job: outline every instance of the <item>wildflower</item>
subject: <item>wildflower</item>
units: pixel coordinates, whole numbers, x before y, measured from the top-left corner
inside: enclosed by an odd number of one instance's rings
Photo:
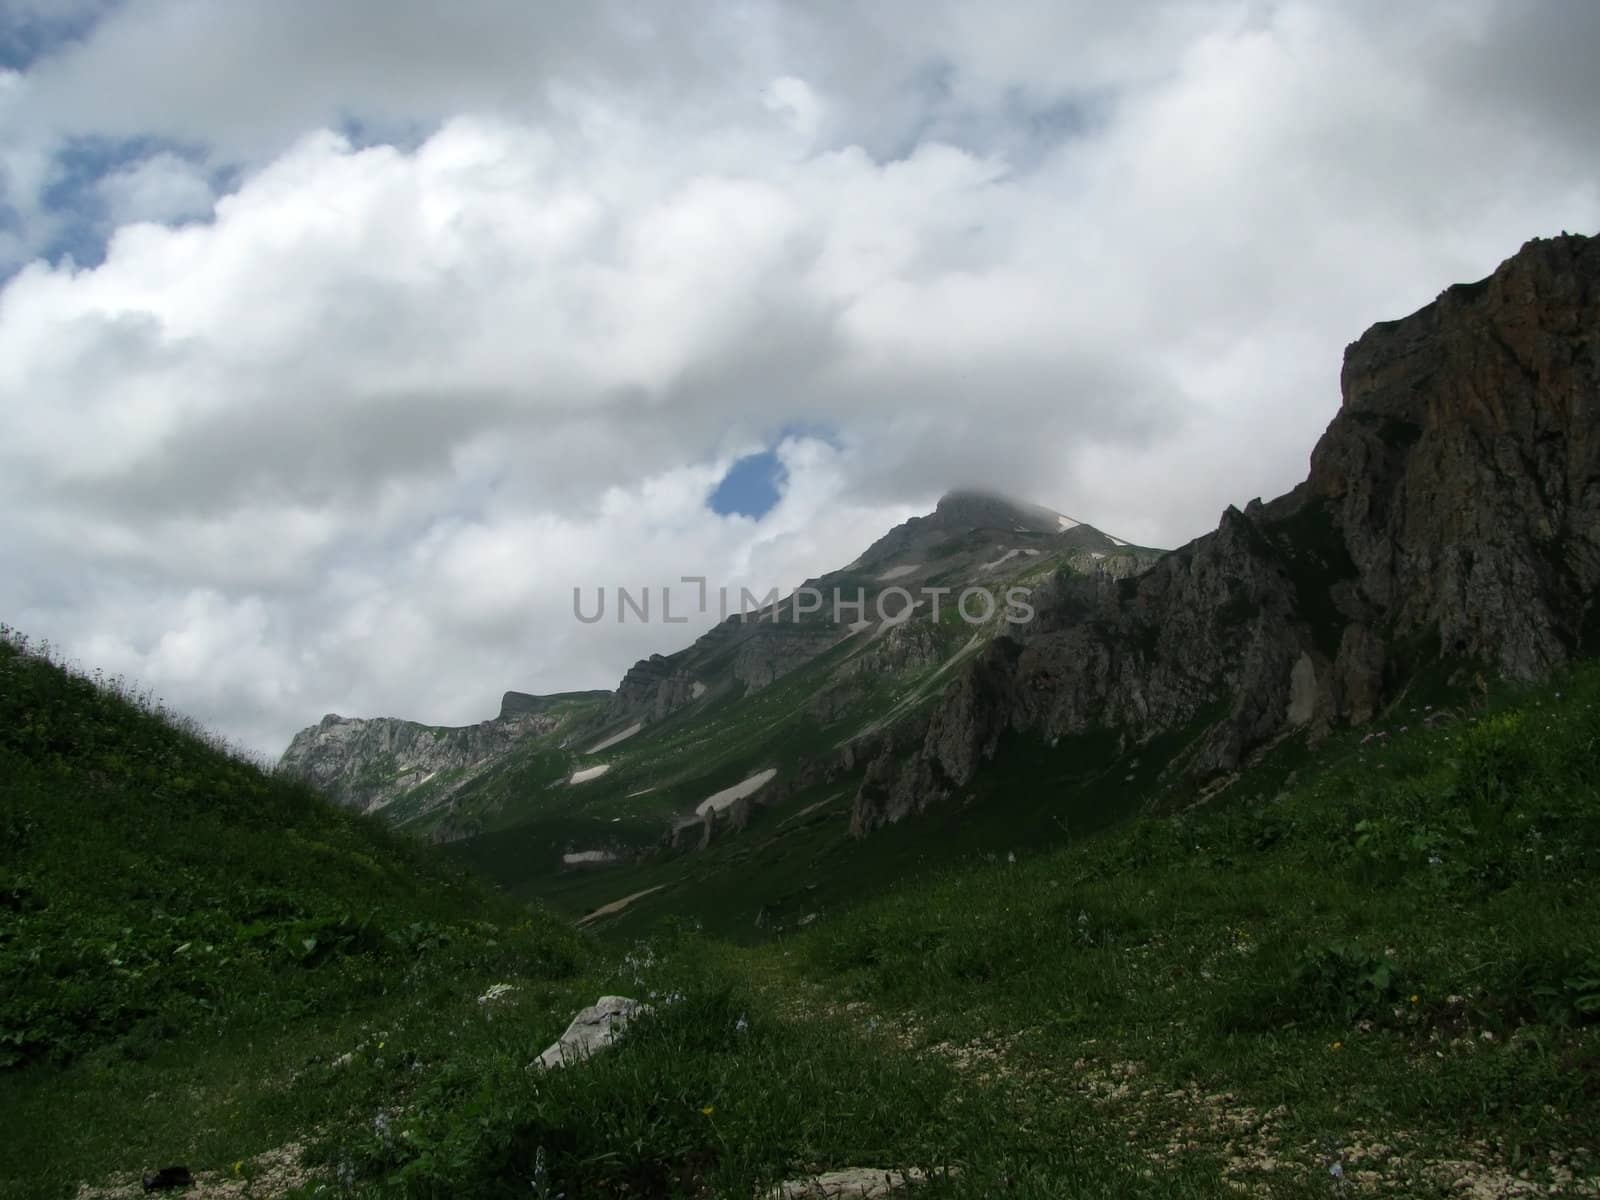
[[[1331,1045],[1330,1049],[1334,1051],[1340,1051],[1343,1047],[1343,1042],[1336,1040]]]
[[[737,1020],[735,1026],[735,1031],[741,1035],[747,1033],[749,1025],[745,1015],[741,1014]]]
[[[234,1175],[241,1175],[242,1173],[243,1160],[236,1160],[232,1168]]]
[[[708,1104],[701,1109],[702,1114],[707,1117],[711,1117],[715,1111],[714,1105]]]
[[[1410,996],[1410,1003],[1415,1005],[1420,1003],[1420,997],[1417,993]]]

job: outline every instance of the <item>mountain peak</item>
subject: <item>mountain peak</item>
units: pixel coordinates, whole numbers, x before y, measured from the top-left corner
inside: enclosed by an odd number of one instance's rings
[[[932,518],[941,526],[967,528],[987,528],[1055,533],[1074,526],[1078,523],[1049,508],[1011,498],[1000,493],[981,489],[962,488],[948,491],[939,500]]]

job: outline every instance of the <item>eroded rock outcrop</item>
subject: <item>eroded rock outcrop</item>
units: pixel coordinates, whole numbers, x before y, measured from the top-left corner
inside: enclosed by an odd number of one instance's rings
[[[625,673],[612,698],[606,713],[608,721],[635,719],[657,721],[696,698],[696,681],[692,674],[677,667],[672,660],[662,654],[654,654],[637,662]]]
[[[306,780],[340,804],[364,812],[381,811],[406,794],[426,787],[426,804],[442,807],[459,788],[525,738],[554,734],[575,708],[598,705],[608,692],[572,692],[543,696],[506,692],[497,718],[462,727],[433,726],[396,718],[346,718],[334,713],[296,734],[280,760],[279,768]]]

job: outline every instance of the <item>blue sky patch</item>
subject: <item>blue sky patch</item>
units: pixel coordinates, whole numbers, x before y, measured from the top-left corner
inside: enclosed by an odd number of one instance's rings
[[[774,507],[781,497],[782,488],[787,481],[787,473],[775,450],[767,450],[737,459],[710,496],[707,503],[719,515],[735,514],[759,519]]]
[[[742,457],[735,462],[707,499],[709,507],[719,515],[735,514],[760,519],[777,504],[788,481],[788,473],[777,453],[777,446],[789,439],[812,439],[821,441],[838,450],[842,447],[837,431],[824,424],[809,422],[791,422],[783,427],[773,441],[773,448]]]
[[[70,139],[57,153],[52,178],[39,197],[46,211],[54,218],[55,228],[49,243],[42,248],[41,256],[53,262],[68,254],[79,268],[93,268],[101,264],[111,230],[105,202],[97,186],[103,178],[159,153],[169,153],[195,161],[204,160],[201,150],[166,139],[144,137],[120,139],[101,137],[78,137]],[[213,181],[227,177],[225,170],[211,172]]]
[[[36,10],[7,11],[0,23],[0,69],[24,71],[66,43],[82,38],[113,5],[110,1],[75,9],[71,5],[64,14],[44,14]]]

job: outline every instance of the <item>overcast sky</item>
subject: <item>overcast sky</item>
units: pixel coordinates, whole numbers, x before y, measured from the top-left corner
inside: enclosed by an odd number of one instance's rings
[[[1600,229],[1600,5],[1587,0],[1417,0],[1411,3],[779,2],[527,4],[521,0],[0,0],[0,620],[145,684],[212,727],[274,758],[294,731],[330,711],[465,724],[494,714],[501,691],[610,687],[636,657],[682,646],[699,626],[583,625],[572,619],[572,587],[667,584],[688,573],[765,592],[837,566],[951,486],[982,484],[1051,506],[1128,540],[1171,547],[1214,527],[1222,507],[1287,490],[1337,407],[1341,350],[1373,321],[1403,316],[1455,281],[1480,278],[1532,236]]]

